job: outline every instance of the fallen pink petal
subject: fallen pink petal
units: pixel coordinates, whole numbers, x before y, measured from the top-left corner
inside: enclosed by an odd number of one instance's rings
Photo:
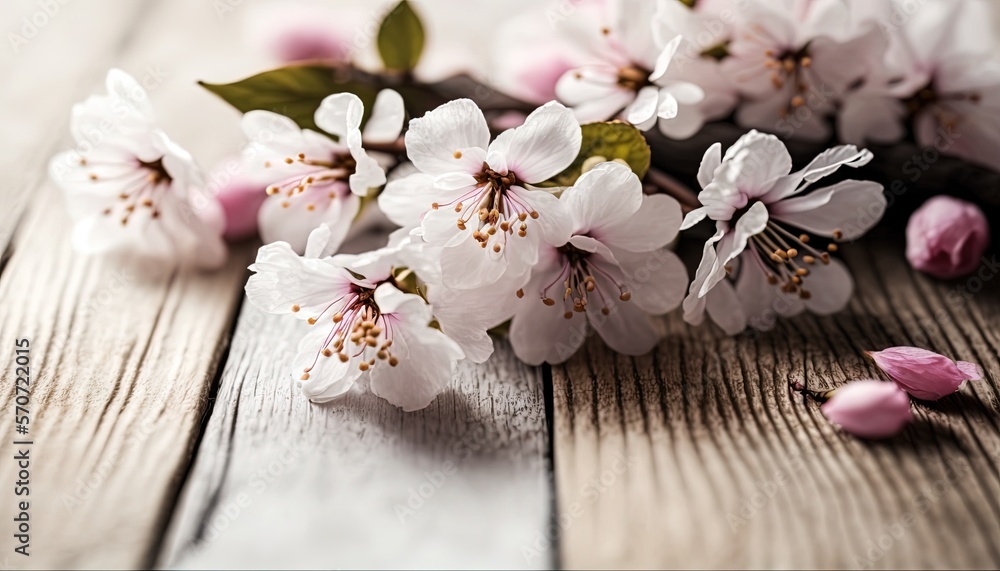
[[[866,353],[884,373],[904,390],[915,398],[923,400],[936,400],[957,392],[967,380],[980,380],[984,374],[977,364],[966,362],[956,362],[942,355],[921,348],[902,346]]]

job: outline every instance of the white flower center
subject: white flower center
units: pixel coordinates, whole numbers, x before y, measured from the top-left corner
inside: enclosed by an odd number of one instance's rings
[[[511,188],[518,182],[514,172],[502,174],[495,171],[483,162],[483,170],[475,175],[477,183],[473,188],[451,202],[443,204],[433,203],[430,208],[437,210],[442,207],[452,207],[458,215],[457,222],[458,229],[464,231],[472,224],[475,228],[471,234],[484,250],[492,243],[493,252],[499,253],[505,249],[508,236],[526,237],[528,228],[527,219],[538,220],[539,213],[517,197]]]
[[[540,298],[545,305],[553,306],[558,302],[549,296],[550,290],[554,290],[561,281],[562,301],[565,310],[564,317],[570,320],[575,313],[583,313],[592,297],[596,297],[601,306],[602,313],[607,316],[610,312],[608,302],[612,293],[604,291],[595,275],[603,276],[619,290],[614,294],[621,301],[626,302],[631,299],[631,295],[623,281],[590,260],[590,253],[568,244],[559,248],[562,258],[562,266],[556,278],[540,291]],[[522,298],[524,291],[518,289],[517,296]]]
[[[324,199],[328,201],[333,200],[346,193],[346,189],[333,186],[347,180],[357,167],[354,159],[348,154],[335,154],[327,159],[310,159],[303,153],[299,153],[295,158],[287,157],[282,161],[289,165],[296,164],[309,166],[309,168],[280,180],[267,187],[266,191],[269,196],[283,195],[282,207],[288,208],[295,204],[304,204],[305,210],[314,211],[318,202]],[[268,161],[263,164],[268,168],[272,168],[272,163]]]
[[[93,172],[89,174],[89,179],[95,183],[112,182],[120,185],[126,189],[118,194],[119,202],[103,211],[104,216],[118,216],[122,226],[126,226],[134,214],[144,210],[149,212],[150,219],[157,219],[160,215],[160,211],[156,208],[157,190],[161,185],[170,186],[172,179],[163,166],[162,157],[151,162],[146,162],[135,158],[138,167],[116,176],[104,176]],[[101,163],[94,163],[85,158],[80,158],[80,166],[111,166]]]
[[[310,325],[315,325],[327,318],[333,324],[323,343],[317,350],[316,356],[311,364],[302,371],[301,380],[308,380],[311,372],[320,358],[331,358],[335,353],[342,362],[358,359],[360,371],[366,371],[376,365],[378,361],[386,361],[391,366],[398,366],[398,358],[390,352],[393,341],[393,318],[381,313],[374,299],[374,289],[355,287],[351,292],[332,302],[318,315],[307,320]],[[299,305],[292,305],[292,312],[300,311]]]

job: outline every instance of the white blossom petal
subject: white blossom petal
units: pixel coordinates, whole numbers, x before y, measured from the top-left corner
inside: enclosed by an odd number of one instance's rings
[[[770,206],[771,216],[775,219],[819,235],[831,236],[839,229],[843,239],[852,240],[862,236],[880,220],[887,206],[882,185],[869,181],[847,180],[834,185],[813,191],[808,194],[780,201]]]
[[[408,158],[423,172],[435,175],[456,171],[454,164],[456,152],[472,147],[487,148],[490,140],[489,128],[482,112],[474,102],[468,99],[457,99],[444,104],[419,118],[411,120],[405,138]]]

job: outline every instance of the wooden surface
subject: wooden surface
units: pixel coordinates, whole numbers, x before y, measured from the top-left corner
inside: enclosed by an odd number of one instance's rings
[[[910,272],[898,247],[861,243],[845,249],[858,283],[858,296],[843,314],[830,318],[799,317],[779,324],[772,333],[724,338],[706,329],[694,330],[671,318],[668,336],[651,356],[635,359],[615,355],[594,341],[567,365],[554,368],[554,444],[558,515],[563,529],[560,552],[566,567],[687,568],[861,568],[996,567],[1000,561],[1000,410],[997,380],[1000,375],[1000,283],[974,281],[942,284]],[[887,442],[867,443],[837,431],[820,413],[817,406],[787,392],[789,380],[805,380],[812,388],[832,388],[850,379],[872,378],[875,373],[861,352],[893,345],[917,345],[983,364],[987,378],[935,404],[915,405],[915,422],[900,436]]]
[[[0,345],[3,349],[2,387],[13,385],[9,353],[16,337],[32,342],[32,558],[12,554],[12,390],[0,392],[0,483],[0,568],[447,567],[459,568],[622,567],[1000,567],[1000,359],[1000,280],[939,283],[909,272],[897,243],[872,241],[845,249],[860,291],[847,313],[830,318],[796,317],[767,334],[728,339],[670,317],[668,337],[653,355],[637,359],[614,356],[595,340],[565,366],[535,369],[519,365],[503,342],[489,364],[462,366],[448,391],[425,411],[407,415],[369,395],[355,394],[339,404],[316,406],[305,401],[283,372],[299,326],[239,304],[254,244],[238,245],[228,266],[217,273],[157,275],[72,254],[61,197],[44,175],[49,156],[68,145],[69,105],[100,89],[108,67],[161,77],[149,94],[170,134],[206,166],[241,149],[236,113],[194,86],[195,79],[234,80],[268,66],[240,41],[243,1],[220,14],[217,3],[189,0],[131,3],[91,0],[66,3],[19,51],[1,50],[0,204]],[[786,393],[790,378],[825,386],[874,374],[860,352],[896,344],[920,345],[984,365],[988,378],[935,405],[917,405],[917,421],[900,438],[867,444],[831,428],[814,405]],[[36,0],[16,0],[0,6],[0,19],[14,30],[40,10]]]
[[[60,195],[45,175],[48,160],[56,151],[72,144],[67,132],[71,104],[102,88],[108,67],[122,67],[151,86],[150,95],[171,135],[209,162],[239,148],[236,128],[204,137],[202,130],[231,120],[211,98],[198,93],[193,79],[225,60],[206,65],[199,57],[199,47],[213,34],[225,41],[217,15],[198,1],[166,3],[97,1],[65,4],[18,54],[4,53],[5,86],[3,168],[17,184],[3,185],[0,235],[10,238],[0,282],[0,346],[4,347],[3,390],[0,396],[4,437],[0,442],[0,478],[12,491],[15,474],[13,439],[13,366],[8,358],[18,337],[31,340],[32,535],[30,559],[14,554],[12,533],[8,533],[16,505],[13,493],[0,506],[0,520],[5,521],[0,562],[10,568],[142,567],[151,563],[169,519],[201,427],[201,419],[232,322],[252,250],[238,247],[226,268],[212,274],[163,274],[132,266],[120,266],[75,254],[69,245],[69,221]],[[4,22],[15,22],[41,11],[37,2],[4,3]],[[177,42],[177,29],[183,28],[202,43]]]
[[[425,410],[406,414],[373,395],[356,391],[340,402],[317,406],[304,399],[287,371],[303,329],[301,322],[266,315],[245,304],[196,464],[190,475],[161,565],[184,568],[396,568],[403,567],[458,568],[467,567],[546,568],[552,565],[549,541],[536,542],[547,530],[550,491],[545,456],[548,443],[540,372],[519,364],[505,345],[486,366],[462,365],[452,386]]]

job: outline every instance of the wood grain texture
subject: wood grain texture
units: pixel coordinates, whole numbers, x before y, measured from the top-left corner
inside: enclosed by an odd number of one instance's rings
[[[200,92],[193,81],[207,69],[225,67],[225,60],[207,61],[200,56],[217,42],[231,42],[237,21],[223,22],[210,7],[196,0],[126,5],[108,2],[65,4],[19,60],[10,64],[21,84],[38,80],[29,92],[19,85],[10,96],[5,91],[3,112],[19,114],[16,124],[26,135],[13,156],[31,156],[17,166],[1,163],[6,172],[24,173],[25,184],[14,190],[25,198],[27,214],[20,217],[0,282],[0,345],[3,349],[3,387],[14,387],[12,357],[15,338],[31,339],[31,438],[34,442],[31,480],[32,556],[24,559],[12,555],[12,538],[6,530],[2,536],[0,564],[14,568],[134,568],[150,564],[190,462],[212,382],[232,324],[252,250],[237,247],[228,266],[212,274],[173,272],[75,255],[69,243],[70,225],[60,194],[44,175],[47,161],[56,150],[69,147],[68,124],[71,103],[101,89],[107,68],[122,67],[145,84],[166,130],[200,159],[212,159],[237,151],[240,137],[232,115],[220,115],[211,96]],[[0,456],[10,458],[15,454],[10,440],[14,394],[12,388],[0,394],[0,424],[6,426]],[[15,464],[0,462],[0,481],[14,482]],[[12,521],[15,502],[0,504],[0,520]],[[0,228],[20,214],[7,209],[7,193]],[[232,122],[231,131],[216,128],[224,121]],[[185,42],[177,41],[178,30],[184,30]]]
[[[425,410],[407,414],[369,393],[356,390],[339,402],[314,405],[302,396],[287,369],[303,330],[302,322],[263,314],[246,302],[243,308],[212,414],[159,565],[175,568],[533,568],[550,566],[552,553],[545,538],[551,501],[545,456],[547,441],[540,373],[517,363],[504,344],[487,365],[462,364],[452,385]]]
[[[1000,377],[1000,265],[991,257],[979,277],[956,283],[939,283],[909,270],[898,245],[862,243],[846,249],[857,283],[857,296],[845,312],[832,318],[799,317],[780,323],[772,333],[726,338],[707,328],[691,329],[677,317],[669,319],[669,334],[653,355],[636,359],[614,355],[594,339],[565,366],[554,367],[554,450],[562,560],[568,568],[860,568],[995,567],[1000,565],[1000,411],[998,384]],[[915,422],[895,439],[874,443],[858,440],[829,425],[816,406],[788,393],[788,381],[803,378],[813,388],[837,386],[849,379],[872,378],[876,373],[861,353],[894,345],[916,345],[982,364],[988,377],[941,401],[914,405]]]
[[[38,186],[44,182],[46,164],[64,137],[71,104],[83,98],[104,73],[113,55],[129,42],[131,32],[145,13],[141,3],[120,4],[109,0],[95,0],[87,2],[53,3],[47,12],[38,2],[30,0],[11,0],[0,5],[0,21],[4,22],[4,45],[0,52],[0,77],[4,78],[0,122],[4,126],[0,141],[0,171],[5,173],[0,189],[0,249],[6,248],[24,211]]]

